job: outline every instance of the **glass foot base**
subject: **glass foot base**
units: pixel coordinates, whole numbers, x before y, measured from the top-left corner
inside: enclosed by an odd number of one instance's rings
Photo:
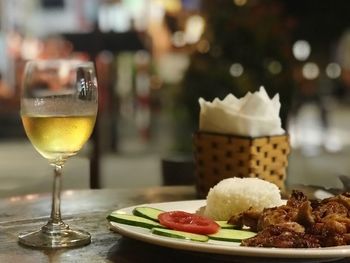
[[[46,233],[41,230],[24,234],[20,234],[18,240],[20,244],[27,246],[39,248],[58,248],[75,247],[87,245],[91,242],[91,237],[89,233],[82,230],[78,230],[66,229],[53,234]]]

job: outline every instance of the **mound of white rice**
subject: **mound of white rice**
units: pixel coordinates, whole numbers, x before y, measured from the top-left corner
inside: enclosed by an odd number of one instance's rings
[[[252,207],[259,210],[266,208],[278,206],[282,204],[282,202],[279,188],[274,184],[258,178],[229,178],[221,181],[210,190],[207,196],[207,203],[204,211],[204,215],[215,220],[227,220],[232,216],[248,209]]]

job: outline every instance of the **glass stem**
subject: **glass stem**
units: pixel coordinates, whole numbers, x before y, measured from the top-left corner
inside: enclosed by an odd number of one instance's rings
[[[68,229],[69,227],[62,221],[61,216],[60,206],[61,200],[61,187],[62,173],[63,165],[59,165],[55,164],[54,167],[54,179],[53,184],[52,201],[51,214],[50,218],[48,222],[44,227],[43,225],[42,231],[48,234],[54,234],[59,232],[63,230],[64,229]]]
[[[58,224],[62,221],[61,218],[61,213],[60,209],[61,197],[60,192],[61,194],[61,183],[62,169],[62,165],[55,165],[54,172],[53,191],[52,200],[52,204],[50,221],[54,224]]]

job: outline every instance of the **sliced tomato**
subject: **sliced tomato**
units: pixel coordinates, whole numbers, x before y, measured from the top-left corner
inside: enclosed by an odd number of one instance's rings
[[[171,211],[169,212],[164,212],[158,215],[158,219],[161,224],[171,229],[182,231],[199,234],[212,234],[217,232],[221,227],[214,221],[208,218],[195,214],[189,213],[182,211]]]

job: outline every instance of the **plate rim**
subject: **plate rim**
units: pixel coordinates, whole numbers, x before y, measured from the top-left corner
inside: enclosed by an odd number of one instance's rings
[[[229,246],[230,243],[225,241],[199,242],[160,236],[152,234],[149,229],[132,226],[109,221],[109,225],[110,229],[124,236],[148,243],[165,247],[190,251],[215,254],[230,255],[253,257],[276,258],[299,258],[308,259],[335,258],[339,259],[341,258],[350,257],[350,245],[346,246],[315,248],[275,248],[255,247]],[[130,213],[135,207],[146,206],[165,209],[163,207],[177,206],[186,205],[198,209],[205,204],[206,200],[199,200],[174,201],[170,202],[145,203],[122,208],[111,212]],[[190,212],[194,212],[197,210],[189,211]]]

